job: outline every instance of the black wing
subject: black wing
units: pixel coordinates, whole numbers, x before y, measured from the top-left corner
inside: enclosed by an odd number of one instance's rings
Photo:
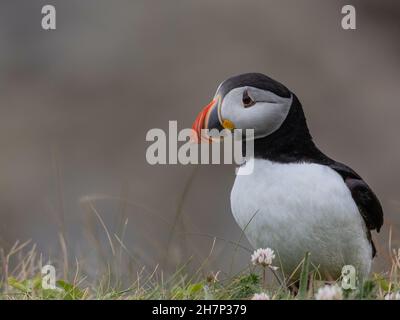
[[[375,247],[372,241],[370,231],[376,229],[378,233],[383,224],[383,212],[382,207],[377,197],[364,180],[355,172],[350,168],[341,163],[335,162],[329,166],[341,175],[352,194],[353,199],[357,205],[361,215],[363,218],[368,229],[368,237],[371,241],[373,249],[373,257],[376,253]]]

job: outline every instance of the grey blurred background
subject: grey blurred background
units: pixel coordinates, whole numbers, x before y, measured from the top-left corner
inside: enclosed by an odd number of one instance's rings
[[[375,237],[379,253],[374,269],[383,270],[388,260],[388,230],[392,227],[392,246],[399,246],[400,205],[398,165],[400,161],[399,57],[400,3],[393,1],[286,1],[214,1],[126,1],[84,0],[55,1],[1,0],[0,9],[0,246],[7,249],[17,240],[32,239],[45,254],[56,256],[60,252],[59,234],[64,235],[70,260],[76,256],[91,259],[99,249],[104,257],[113,257],[107,237],[94,210],[103,218],[115,247],[120,246],[115,233],[140,264],[151,266],[160,263],[166,268],[185,262],[191,256],[197,261],[203,261],[213,247],[213,237],[217,237],[208,268],[227,272],[237,250],[234,269],[248,265],[249,253],[233,244],[241,239],[243,246],[250,248],[230,214],[229,195],[234,178],[234,166],[151,166],[145,161],[146,133],[151,128],[168,129],[168,120],[177,120],[180,129],[190,127],[199,110],[211,99],[219,82],[232,75],[244,72],[262,72],[287,85],[302,101],[313,136],[322,150],[334,158],[348,164],[364,177],[380,197],[384,206],[386,223],[382,233]],[[41,6],[52,3],[57,9],[57,28],[54,32],[41,30]],[[357,11],[357,31],[345,31],[340,27],[342,5],[354,4]]]

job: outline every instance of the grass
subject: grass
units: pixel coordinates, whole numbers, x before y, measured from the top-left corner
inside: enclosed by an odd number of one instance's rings
[[[7,250],[0,248],[0,300],[11,299],[55,299],[76,300],[99,299],[170,299],[174,300],[191,299],[201,300],[208,299],[224,300],[239,299],[251,299],[254,294],[265,292],[273,300],[290,299],[314,299],[318,289],[327,284],[319,279],[317,268],[309,262],[308,254],[299,264],[297,270],[300,274],[299,288],[296,293],[286,288],[294,280],[290,277],[285,278],[280,272],[281,268],[276,271],[269,268],[250,265],[251,251],[240,244],[244,235],[243,231],[237,243],[202,234],[192,234],[199,236],[206,236],[214,240],[209,254],[202,262],[192,258],[172,272],[164,272],[158,265],[153,268],[145,267],[143,260],[135,254],[131,253],[124,243],[124,236],[127,230],[128,219],[124,210],[126,205],[132,205],[152,215],[158,216],[146,207],[117,198],[123,205],[120,211],[120,219],[117,233],[113,233],[107,226],[93,202],[97,200],[103,200],[104,196],[84,197],[80,202],[85,210],[89,228],[85,231],[94,249],[92,253],[98,257],[94,264],[87,261],[87,257],[71,259],[68,246],[64,233],[65,228],[61,227],[59,235],[60,251],[57,259],[46,259],[31,241],[22,242],[18,241]],[[388,294],[400,291],[400,249],[392,249],[392,233],[390,227],[388,246],[388,271],[371,274],[370,278],[353,290],[343,290],[343,299],[384,299]],[[216,240],[221,240],[234,247],[231,265],[226,272],[209,272],[208,265],[214,250]],[[55,288],[51,289],[42,288],[42,267],[49,264],[53,265],[57,273]],[[238,249],[244,249],[248,252],[249,262],[246,268],[235,274],[232,267]],[[171,227],[171,235],[182,216],[184,199],[193,178],[195,171],[189,178],[179,201],[174,224],[164,223]],[[102,247],[103,242],[96,230],[95,221],[104,233],[111,259],[107,258],[106,250]],[[167,248],[164,253],[166,256],[172,239],[169,237]],[[339,280],[330,284],[341,284]],[[63,226],[62,218],[59,225]]]
[[[316,268],[310,264],[307,255],[298,267],[301,271],[299,289],[296,295],[285,286],[292,280],[276,275],[282,283],[277,282],[272,271],[268,269],[265,281],[263,275],[265,270],[261,267],[249,265],[249,267],[235,275],[229,276],[222,273],[208,273],[202,268],[206,263],[201,264],[195,272],[188,272],[189,266],[194,261],[189,261],[168,277],[157,267],[152,270],[148,270],[144,267],[138,271],[134,280],[127,285],[117,275],[112,264],[108,263],[104,272],[93,277],[88,275],[80,266],[79,261],[75,261],[75,265],[72,269],[59,263],[54,263],[57,270],[70,270],[64,279],[57,279],[55,289],[43,289],[41,271],[44,264],[43,257],[37,251],[36,246],[29,241],[23,243],[16,242],[8,252],[1,250],[1,270],[0,299],[57,299],[74,300],[97,299],[191,299],[201,300],[216,299],[251,299],[254,294],[264,292],[268,294],[273,300],[290,299],[314,299],[317,289],[326,284],[319,280]],[[391,258],[393,263],[387,273],[372,274],[370,278],[354,290],[343,290],[343,299],[384,299],[387,294],[400,290],[400,250],[392,250]]]

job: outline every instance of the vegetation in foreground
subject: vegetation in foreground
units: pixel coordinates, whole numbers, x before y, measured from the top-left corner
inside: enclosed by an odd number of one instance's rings
[[[42,285],[42,258],[36,251],[36,247],[28,248],[29,242],[21,244],[17,242],[7,254],[1,249],[1,270],[0,299],[63,299],[70,300],[93,299],[194,299],[198,300],[211,299],[243,299],[266,300],[297,299],[384,299],[389,300],[400,299],[400,284],[399,280],[400,262],[400,250],[393,250],[391,255],[392,263],[390,270],[383,274],[372,274],[371,278],[353,290],[342,290],[341,285],[341,279],[328,284],[319,280],[318,271],[308,261],[307,255],[298,267],[300,274],[300,283],[295,290],[286,289],[292,283],[290,278],[286,279],[280,276],[279,267],[273,266],[275,256],[273,251],[269,249],[256,250],[251,258],[252,265],[238,274],[229,277],[220,272],[206,274],[201,265],[196,272],[187,272],[187,265],[183,266],[172,275],[166,279],[161,271],[156,268],[148,273],[145,268],[138,272],[135,280],[128,286],[123,286],[112,273],[109,265],[108,272],[96,277],[92,281],[80,270],[78,260],[73,274],[65,277],[73,280],[56,280],[56,288],[44,289]]]

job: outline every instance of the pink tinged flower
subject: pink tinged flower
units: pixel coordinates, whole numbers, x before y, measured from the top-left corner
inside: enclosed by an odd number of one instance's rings
[[[319,288],[317,294],[316,292],[315,299],[318,300],[342,300],[343,298],[342,290],[339,286],[335,284],[336,285],[326,285],[323,287]]]
[[[269,266],[271,266],[272,262],[275,257],[274,251],[272,249],[268,248],[262,249],[264,248],[260,248],[256,250],[255,250],[251,257],[251,260],[254,265],[260,265],[264,267]]]
[[[384,299],[387,300],[400,300],[400,291],[399,291],[395,293],[389,293],[385,295]]]
[[[271,300],[268,294],[261,292],[263,293],[258,293],[254,294],[252,298],[250,299],[253,300]]]

